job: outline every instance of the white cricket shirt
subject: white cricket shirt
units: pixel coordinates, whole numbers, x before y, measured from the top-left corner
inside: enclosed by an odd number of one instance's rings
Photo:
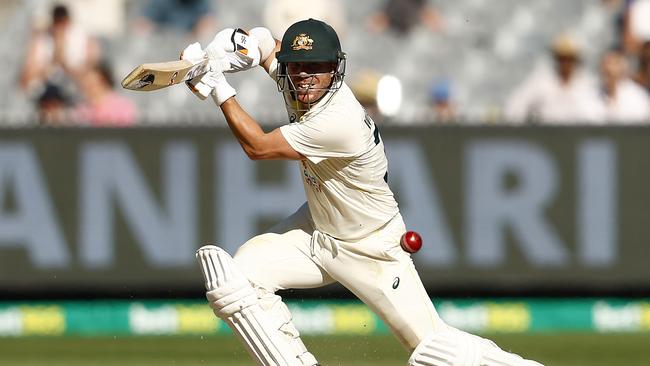
[[[387,172],[388,164],[384,149],[384,144],[372,119],[368,117],[348,86],[344,83],[327,103],[327,96],[296,121],[280,128],[284,137],[292,148],[307,158],[298,162],[312,219],[316,229],[335,238],[348,241],[358,240],[382,227],[399,212],[397,203],[387,183]],[[286,106],[290,115],[297,115],[295,111]]]

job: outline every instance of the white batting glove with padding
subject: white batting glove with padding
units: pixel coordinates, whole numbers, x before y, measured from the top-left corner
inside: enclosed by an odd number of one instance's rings
[[[220,71],[229,73],[247,70],[255,67],[259,65],[261,54],[260,56],[259,43],[257,37],[241,29],[226,28],[217,33],[213,40],[205,50],[212,65],[215,59],[221,68],[222,65],[221,60],[225,57],[229,65]]]
[[[207,56],[205,52],[203,51],[201,46],[199,42],[196,42],[189,45],[181,52],[180,59],[190,61],[194,65],[199,63],[203,61]]]
[[[186,81],[186,84],[192,93],[200,99],[204,100],[210,95],[212,91],[212,87],[202,81],[203,77],[208,74],[207,73],[198,76],[190,80]]]
[[[189,61],[193,64],[197,64],[203,61],[207,57],[207,53],[202,50],[200,43],[196,42],[186,47],[181,54],[181,59]],[[212,87],[201,81],[204,74],[196,77],[191,80],[186,82],[186,84],[189,88],[199,99],[203,100],[207,98],[212,91]],[[221,58],[215,58],[210,60],[208,68],[206,71],[220,72],[230,67],[230,63],[225,57],[225,51]]]
[[[227,81],[223,73],[211,71],[188,81],[187,83],[191,90],[201,99],[206,99],[208,95],[211,95],[214,102],[217,106],[221,106],[228,99],[236,95],[236,91]]]
[[[264,62],[274,53],[276,46],[276,42],[271,33],[270,30],[264,27],[256,27],[249,30],[250,35],[258,39],[258,46],[260,53],[260,62]]]

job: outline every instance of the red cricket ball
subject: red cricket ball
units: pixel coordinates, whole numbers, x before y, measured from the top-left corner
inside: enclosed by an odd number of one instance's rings
[[[422,238],[417,232],[413,231],[407,231],[401,238],[400,242],[402,249],[410,253],[416,253],[421,249],[422,245]]]

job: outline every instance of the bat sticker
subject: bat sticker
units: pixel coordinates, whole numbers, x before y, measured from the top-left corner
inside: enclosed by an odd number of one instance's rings
[[[206,71],[206,67],[200,66],[202,67],[196,67],[189,71],[185,79],[190,80],[201,74],[202,74]]]
[[[144,76],[134,84],[133,89],[140,89],[152,84],[154,83],[155,77],[154,75],[149,73]]]

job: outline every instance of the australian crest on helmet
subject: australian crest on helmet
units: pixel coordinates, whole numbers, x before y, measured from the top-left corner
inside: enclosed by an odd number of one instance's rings
[[[301,33],[295,37],[292,43],[292,48],[294,51],[301,50],[310,50],[314,47],[312,46],[314,41],[308,35],[304,33]]]

